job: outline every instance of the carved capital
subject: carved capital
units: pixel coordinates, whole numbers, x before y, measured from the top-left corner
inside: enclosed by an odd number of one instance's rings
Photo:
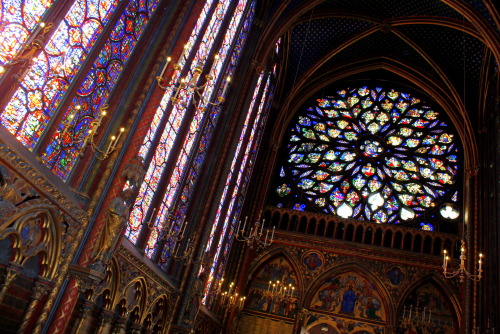
[[[32,290],[32,299],[40,301],[52,288],[52,282],[41,277],[35,283],[35,284]]]
[[[100,288],[101,290],[100,284],[103,280],[105,275],[103,272],[97,271],[90,268],[86,268],[76,265],[72,265],[68,272],[68,279],[74,279],[76,282],[80,293],[85,293],[85,298],[92,301],[100,292]]]
[[[136,188],[142,181],[145,175],[146,171],[143,161],[142,157],[138,156],[135,156],[126,164],[124,169],[120,175],[129,183],[132,188]]]

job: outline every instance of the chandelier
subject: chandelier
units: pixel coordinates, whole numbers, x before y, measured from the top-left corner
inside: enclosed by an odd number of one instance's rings
[[[274,282],[269,280],[268,289],[267,291],[270,296],[274,298],[289,299],[293,298],[295,290],[295,288],[292,284],[288,284],[288,286],[284,281],[280,281],[278,280]]]
[[[203,95],[203,91],[207,84],[216,79],[211,74],[216,72],[216,67],[220,58],[219,54],[215,54],[212,66],[209,71],[204,77],[205,83],[197,85],[199,79],[202,73],[205,64],[204,61],[198,61],[194,67],[192,77],[189,79],[188,77],[182,78],[177,75],[171,75],[172,79],[168,81],[163,77],[167,70],[172,59],[171,57],[167,57],[160,73],[156,78],[159,87],[164,90],[172,89],[173,95],[170,99],[173,104],[177,104],[180,100],[179,96],[183,91],[186,96],[192,96],[192,100],[191,100],[195,107],[200,103],[207,104],[215,106],[219,105],[225,101],[225,95],[231,79],[230,75],[226,78],[221,95],[217,97],[217,102],[205,101]],[[188,54],[188,45],[185,45],[182,53],[177,63],[173,67],[173,73],[178,73],[182,68],[182,60],[184,60]]]
[[[263,219],[261,224],[259,221],[256,222],[254,227],[251,227],[247,235],[245,235],[245,230],[247,222],[248,217],[246,217],[242,228],[240,231],[241,220],[240,220],[236,229],[236,233],[235,238],[239,241],[244,242],[253,249],[253,245],[256,244],[258,248],[263,248],[271,245],[273,241],[275,228],[274,225],[272,231],[270,239],[269,237],[269,231],[271,230],[267,229],[264,241],[262,238],[265,219]]]
[[[446,278],[452,278],[457,276],[460,278],[460,282],[463,282],[466,277],[474,281],[479,281],[482,277],[482,264],[483,254],[481,253],[479,254],[478,267],[478,274],[474,274],[468,271],[465,266],[466,254],[465,240],[462,240],[461,243],[460,263],[459,268],[453,271],[448,271],[448,264],[449,258],[446,248],[443,252],[443,273]]]
[[[430,308],[428,310],[428,314],[425,306],[419,315],[420,309],[417,301],[417,305],[415,308],[411,304],[408,310],[406,304],[404,307],[403,314],[399,324],[398,329],[405,332],[415,330],[419,333],[430,333],[431,322],[431,318],[432,312]]]
[[[241,310],[243,308],[246,298],[245,296],[240,296],[236,291],[234,282],[231,282],[227,291],[221,292],[222,285],[224,281],[224,278],[221,278],[217,287],[216,294],[220,294],[220,304],[227,308],[233,308],[237,310]]]

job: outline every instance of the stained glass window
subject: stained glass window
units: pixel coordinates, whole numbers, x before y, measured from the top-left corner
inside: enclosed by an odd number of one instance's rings
[[[158,5],[158,0],[145,1],[131,0],[115,26],[110,36],[106,41],[102,49],[79,89],[71,104],[64,114],[64,121],[59,127],[59,132],[55,134],[42,157],[47,166],[51,168],[54,173],[65,180],[76,163],[78,156],[89,130],[92,121],[99,117],[100,109],[106,102],[120,75],[125,64],[129,58],[152,14]]]
[[[214,129],[222,109],[222,105],[214,106],[209,103],[216,101],[227,92],[228,78],[234,71],[253,18],[254,3],[246,0],[239,0],[235,6],[231,6],[232,2],[228,0],[207,1],[193,30],[179,62],[179,70],[174,70],[169,83],[175,83],[181,79],[181,73],[187,73],[182,79],[188,82],[195,76],[194,67],[199,65],[202,69],[209,60],[211,64],[209,75],[215,79],[207,82],[199,96],[190,89],[180,89],[177,95],[179,103],[169,103],[176,90],[175,85],[168,87],[156,112],[150,129],[140,149],[140,155],[145,158],[151,154],[152,159],[132,211],[126,234],[132,242],[136,241],[147,215],[151,220],[149,225],[150,229],[145,251],[147,256],[157,258],[161,267],[166,269],[175,244],[164,238],[165,230],[171,226],[175,229],[185,219],[187,204],[193,193],[194,186],[205,157],[207,148],[213,136]],[[161,198],[159,204],[152,216],[151,204]],[[174,212],[173,221],[163,219],[168,212]],[[230,15],[227,27],[223,29],[223,21]],[[179,142],[180,151],[176,152],[173,142]],[[196,105],[193,113],[188,110],[192,102]],[[221,45],[216,44],[217,38],[222,33]],[[156,135],[160,138],[157,146],[153,145]],[[184,133],[180,131],[187,124],[189,130]],[[167,163],[174,167],[169,170],[164,170]],[[206,79],[201,75],[198,84]],[[166,186],[158,189],[160,182]],[[202,30],[206,22],[206,29]]]
[[[54,1],[52,0],[38,1],[8,0],[2,2],[0,9],[0,77],[4,73],[5,69],[4,65],[10,64],[15,57],[29,44],[30,40],[34,33],[38,33],[37,27],[40,27],[41,19],[51,6]]]
[[[245,193],[247,183],[251,174],[253,162],[256,157],[251,154],[257,152],[257,147],[267,116],[270,98],[270,84],[271,76],[268,74],[265,86],[261,89],[264,80],[264,73],[260,73],[249,107],[234,156],[229,173],[228,173],[224,190],[221,197],[212,228],[209,240],[206,247],[207,251],[211,248],[216,236],[215,233],[219,224],[223,223],[215,251],[214,260],[210,269],[208,279],[205,288],[204,302],[205,302],[214,279],[220,279],[222,275],[229,250],[233,241],[234,229],[240,213],[242,201]],[[259,95],[261,95],[257,109],[255,106]],[[227,204],[227,209],[222,213],[222,209]]]
[[[456,187],[459,164],[459,149],[452,129],[439,113],[415,96],[391,89],[362,87],[341,90],[332,96],[318,99],[315,104],[300,114],[290,129],[286,152],[287,162],[281,172],[280,181],[276,187],[276,193],[283,201],[290,196],[293,209],[300,210],[307,208],[343,217],[385,223],[406,223],[429,212],[434,212],[443,201],[451,200]],[[426,221],[418,227],[433,231],[433,226]],[[297,192],[301,203],[295,201]]]
[[[32,64],[22,76],[21,82],[19,87],[6,107],[0,114],[0,122],[26,146],[32,150],[48,125],[56,110],[87,55],[97,40],[118,4],[119,0],[86,0],[75,2],[68,11],[39,55],[34,59]]]

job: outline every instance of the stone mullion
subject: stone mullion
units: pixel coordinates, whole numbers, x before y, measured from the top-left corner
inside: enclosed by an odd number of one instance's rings
[[[32,59],[36,58],[40,53],[42,49],[55,31],[55,28],[51,28],[45,35],[42,29],[36,36],[34,35],[30,36],[27,41],[32,47],[34,43],[39,43],[39,47],[31,49],[32,54],[26,62],[20,62],[7,69],[0,81],[0,92],[3,92],[2,97],[0,99],[0,110],[4,110],[6,106],[11,99],[14,92],[19,88],[21,80],[20,80],[19,75],[24,69],[29,68]],[[51,23],[53,27],[57,27],[73,3],[73,1],[57,0],[48,10],[42,20],[46,23]],[[19,58],[26,55],[27,51],[26,50],[24,55],[19,54],[15,58]]]
[[[207,105],[204,114],[201,126],[193,145],[194,149],[190,154],[179,184],[177,192],[172,203],[173,212],[177,210],[182,192],[188,181],[188,175],[194,159],[197,156],[201,141],[203,138],[204,132],[207,126],[211,121],[210,114],[212,108],[216,108],[216,106]],[[217,37],[211,49],[219,50],[224,40],[230,22],[234,14],[237,2],[234,2],[227,11],[227,13],[232,13],[232,15],[227,14],[222,25],[221,26]],[[166,239],[162,238],[158,246],[153,259],[154,264],[158,262],[164,247],[166,246]],[[220,82],[215,84],[211,95],[217,95],[222,81],[217,78],[212,79]],[[235,35],[232,45],[228,52],[229,57],[232,54],[235,42],[237,41],[241,27],[240,23],[240,28]],[[229,63],[227,60],[223,65],[219,77],[223,77]],[[211,62],[205,63],[205,68],[210,69],[215,60],[213,57]],[[193,240],[195,244],[194,247],[197,248],[201,240]],[[188,231],[187,235],[191,235],[192,231]],[[244,22],[245,17],[243,17],[242,22]],[[200,77],[205,78],[202,74]]]
[[[189,131],[189,126],[197,109],[190,105],[188,108],[180,126],[167,162],[164,168],[154,195],[153,201],[149,207],[146,217],[153,215],[153,209],[162,203],[164,191],[172,175],[173,170],[183,147],[182,143]],[[152,229],[147,224],[143,224],[135,246],[143,252]],[[210,22],[210,18],[215,11],[217,2],[214,2],[211,7],[203,26],[192,49],[196,50],[202,41],[202,37],[207,29]],[[162,127],[159,127],[162,131],[158,131],[151,146],[156,148],[160,141],[163,130],[169,118],[164,116],[162,119]],[[191,52],[185,64],[191,64],[191,66],[185,66],[180,77],[185,77],[192,67],[192,63],[196,52]],[[153,157],[155,150],[151,149],[145,159],[145,165],[148,166]],[[173,109],[173,103],[169,101],[170,110],[166,114],[170,115]]]
[[[102,49],[107,39],[112,32],[115,26],[130,1],[120,1],[103,30],[99,35],[98,39],[88,53],[74,78],[70,81],[69,85],[53,115],[47,125],[36,145],[34,150],[38,155],[42,154],[44,150],[50,143],[57,130],[57,125],[61,123],[64,117],[64,112],[71,104],[73,98],[76,94],[80,86]]]

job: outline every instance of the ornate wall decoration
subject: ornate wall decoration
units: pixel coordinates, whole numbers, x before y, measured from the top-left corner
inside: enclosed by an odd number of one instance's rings
[[[309,311],[306,316],[305,327],[307,330],[313,332],[315,328],[320,328],[317,332],[323,332],[325,327],[332,333],[346,334],[351,333],[368,333],[381,334],[386,333],[385,326],[376,324],[365,323],[351,319],[347,319],[331,315],[322,314]]]
[[[366,278],[355,272],[351,271],[333,275],[326,280],[316,291],[309,306],[314,309],[329,313],[361,319],[365,319],[377,321],[386,321],[386,310],[385,299],[379,290],[375,285],[370,282]]]
[[[265,263],[255,272],[254,277],[249,290],[248,297],[247,308],[257,311],[291,318],[295,317],[296,310],[298,306],[298,301],[300,297],[300,293],[297,275],[292,267],[286,258],[282,256],[278,256]],[[291,297],[283,296],[278,296],[272,293],[272,284],[279,282],[289,288],[291,284],[294,288],[293,292],[288,294]]]
[[[305,266],[307,270],[312,271],[318,270],[319,269],[324,266],[325,262],[325,258],[324,257],[320,252],[314,251],[309,251],[305,253],[304,253],[301,258],[301,263]]]
[[[428,319],[426,322],[426,330],[430,333],[457,333],[457,325],[458,318],[454,310],[448,297],[434,284],[430,282],[427,282],[419,286],[409,294],[403,304],[404,306],[400,312],[404,312],[399,317],[405,317],[424,319],[422,318]],[[409,331],[417,329],[411,325],[410,325]]]
[[[386,271],[386,276],[389,280],[392,285],[397,286],[401,284],[406,278],[405,270],[402,267],[398,266],[390,266]]]

